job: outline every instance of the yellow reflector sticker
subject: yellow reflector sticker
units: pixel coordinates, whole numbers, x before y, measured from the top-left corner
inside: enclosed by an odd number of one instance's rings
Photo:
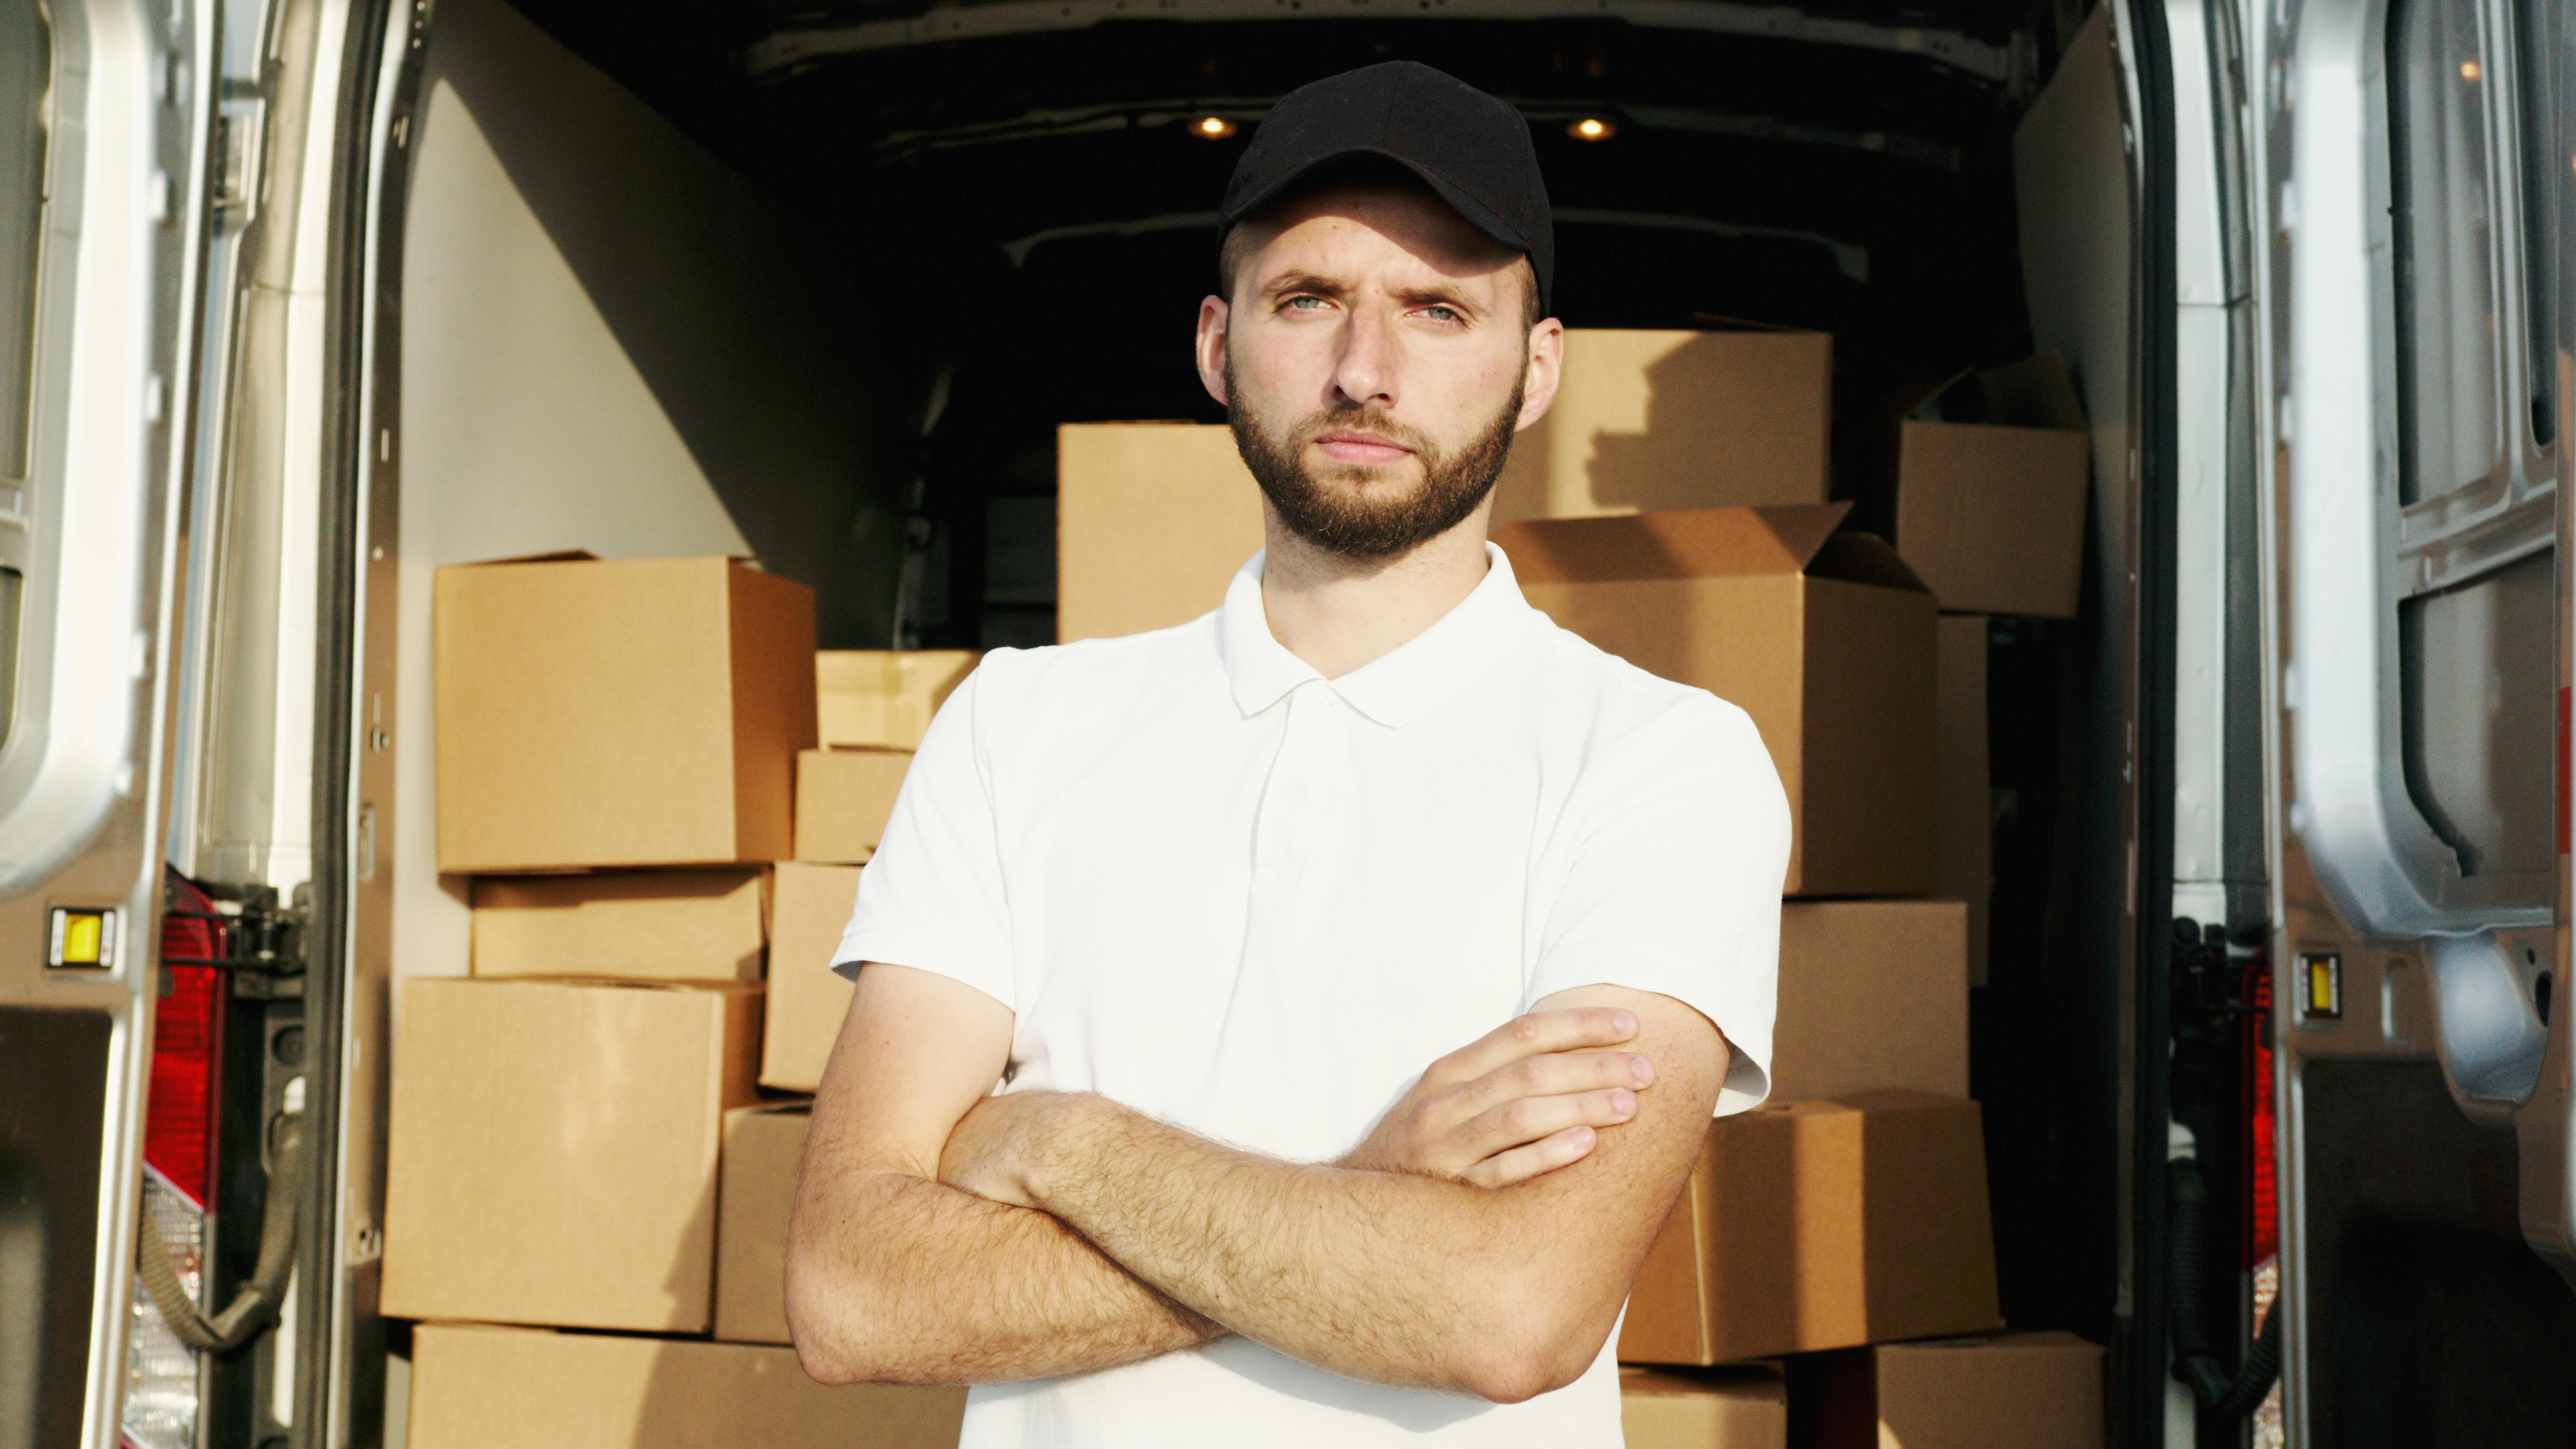
[[[54,968],[105,968],[113,965],[115,934],[113,927],[114,912],[109,910],[55,907],[51,908],[47,965]]]
[[[2305,978],[2303,1013],[2304,1017],[2333,1020],[2341,1016],[2340,956],[2337,952],[2302,953],[2298,956]]]

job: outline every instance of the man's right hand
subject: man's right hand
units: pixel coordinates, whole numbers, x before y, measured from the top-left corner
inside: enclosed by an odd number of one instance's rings
[[[1625,1123],[1636,1114],[1635,1093],[1653,1082],[1654,1066],[1642,1055],[1612,1049],[1636,1036],[1635,1016],[1624,1010],[1586,1009],[1533,1012],[1434,1062],[1339,1166],[1372,1170],[1410,1172],[1498,1188],[1545,1174],[1580,1160],[1594,1148],[1597,1130]]]

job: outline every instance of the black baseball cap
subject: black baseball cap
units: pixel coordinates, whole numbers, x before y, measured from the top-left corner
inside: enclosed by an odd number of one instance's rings
[[[1369,65],[1311,83],[1286,95],[1267,113],[1234,169],[1218,214],[1221,234],[1284,193],[1296,181],[1323,164],[1356,156],[1380,156],[1411,171],[1481,233],[1528,256],[1536,276],[1541,317],[1551,314],[1553,262],[1552,215],[1527,122],[1514,107],[1430,66],[1408,60]]]

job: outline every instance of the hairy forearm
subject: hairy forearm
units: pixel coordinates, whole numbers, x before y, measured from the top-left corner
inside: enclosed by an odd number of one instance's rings
[[[1625,1294],[1625,1275],[1595,1262],[1550,1260],[1550,1207],[1562,1200],[1563,1178],[1497,1191],[1417,1175],[1287,1163],[1221,1146],[1094,1096],[1065,1096],[1031,1108],[1044,1114],[1026,1136],[1021,1179],[1031,1199],[1141,1279],[1203,1317],[1304,1361],[1342,1374],[1390,1384],[1517,1400],[1566,1382],[1597,1354]]]
[[[786,1297],[796,1345],[809,1373],[828,1382],[984,1383],[1056,1376],[1106,1368],[1197,1345],[1224,1331],[1138,1279],[1047,1213],[991,1202],[934,1182],[892,1171],[852,1170],[799,1198]]]

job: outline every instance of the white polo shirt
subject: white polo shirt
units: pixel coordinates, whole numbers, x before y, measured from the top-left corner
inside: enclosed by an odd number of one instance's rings
[[[868,960],[936,971],[985,991],[1016,1012],[1010,1089],[1094,1091],[1192,1132],[1291,1161],[1327,1161],[1351,1149],[1428,1064],[1564,988],[1610,982],[1681,999],[1719,1025],[1735,1051],[1717,1111],[1749,1109],[1766,1094],[1789,813],[1775,770],[1748,716],[1704,691],[1661,680],[1594,648],[1525,604],[1504,554],[1489,544],[1490,573],[1462,604],[1402,648],[1330,682],[1279,644],[1266,626],[1258,555],[1236,577],[1220,610],[1181,627],[1126,638],[990,653],[940,710],[912,766],[835,961],[846,975]],[[973,1389],[962,1449],[1454,1445],[1614,1449],[1622,1442],[1612,1336],[1581,1381],[1517,1405],[1360,1383],[1238,1338],[1099,1373]]]

